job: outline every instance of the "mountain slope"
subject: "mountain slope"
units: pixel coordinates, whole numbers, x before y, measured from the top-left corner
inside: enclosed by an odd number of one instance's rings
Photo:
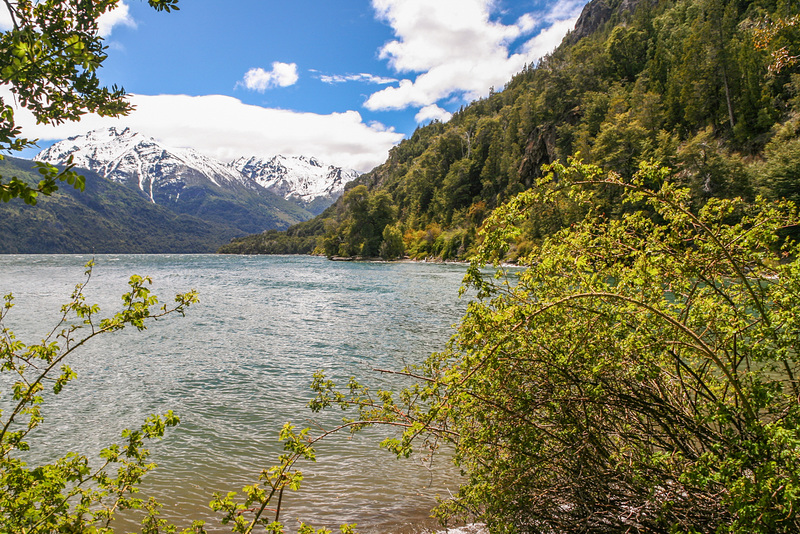
[[[330,165],[324,165],[314,158],[298,157],[288,157],[279,155],[268,159],[254,157],[240,158],[231,162],[230,166],[246,178],[261,187],[288,200],[293,199],[298,202],[317,215],[341,195],[347,183],[358,177],[358,171],[344,169]]]
[[[771,72],[771,49],[758,49],[754,29],[787,15],[784,8],[770,1],[739,2],[734,0],[594,0],[587,5],[578,27],[553,53],[516,75],[503,89],[462,109],[447,123],[435,123],[417,130],[412,137],[391,150],[387,162],[349,184],[344,196],[318,218],[290,228],[285,235],[308,241],[309,233],[317,237],[316,251],[333,256],[377,256],[384,245],[400,238],[403,252],[412,257],[464,258],[469,255],[477,229],[493,208],[533,185],[543,175],[542,166],[578,154],[585,161],[630,178],[642,161],[658,160],[673,169],[669,179],[689,189],[696,207],[715,197],[764,195],[800,199],[800,182],[796,177],[800,147],[800,78],[795,67]],[[554,206],[550,211],[533,214],[510,257],[524,253],[535,241],[571,222],[576,215]],[[788,25],[775,44],[796,54],[800,48],[800,33]],[[260,235],[227,245],[224,251],[235,252],[241,247],[257,253]],[[610,191],[599,208],[611,217],[621,214],[618,199]],[[365,225],[373,211],[393,214],[384,225]]]
[[[109,128],[94,131],[59,142],[41,152],[35,159],[57,165],[65,165],[70,157],[76,166],[88,169],[112,180],[138,190],[153,203],[165,206],[173,211],[222,220],[226,217],[236,217],[233,205],[239,204],[239,211],[249,211],[244,205],[265,210],[263,214],[251,213],[242,220],[252,219],[256,229],[279,228],[307,219],[320,212],[340,196],[346,182],[358,177],[358,172],[323,165],[313,158],[288,158],[278,155],[271,159],[241,158],[232,164],[221,162],[190,149],[170,147],[154,139],[128,129]],[[223,197],[226,201],[204,202],[206,197]]]
[[[35,159],[53,164],[64,164],[70,156],[76,166],[90,170],[114,181],[141,190],[153,203],[164,204],[178,202],[183,189],[195,186],[207,187],[211,186],[232,188],[245,185],[240,174],[232,171],[229,167],[189,149],[175,150],[139,133],[134,132],[127,128],[120,130],[111,128],[104,130],[97,130],[55,144],[39,153]]]
[[[173,149],[128,129],[121,130],[111,129],[90,132],[55,144],[37,155],[36,159],[57,165],[64,164],[70,156],[78,167],[88,169],[136,191],[144,198],[177,214],[191,215],[218,225],[231,226],[244,233],[256,232],[274,228],[285,228],[294,223],[309,219],[313,214],[296,203],[284,199],[250,183],[234,169],[189,149]]]
[[[191,216],[177,215],[163,207],[154,204],[130,189],[91,172],[85,172],[86,184],[83,193],[65,185],[51,196],[40,197],[35,209],[16,201],[0,204],[0,253],[186,253],[211,252],[231,238],[243,234],[241,230],[232,226],[212,223]],[[8,157],[0,162],[0,171],[5,176],[16,176],[30,182],[38,181],[38,175],[31,161]]]

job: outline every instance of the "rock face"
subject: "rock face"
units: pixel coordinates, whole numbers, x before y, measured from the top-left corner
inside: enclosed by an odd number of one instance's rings
[[[176,148],[167,146],[154,139],[128,129],[109,128],[94,131],[59,142],[41,152],[35,159],[58,165],[65,164],[71,155],[76,166],[90,170],[112,180],[140,190],[152,202],[158,204],[179,204],[195,189],[221,189],[236,193],[242,191],[283,198],[303,208],[312,204],[326,207],[342,194],[345,184],[358,176],[358,172],[320,163],[314,157],[297,157],[275,156],[267,160],[254,157],[240,158],[231,163],[224,163],[203,155],[190,148]]]
[[[572,44],[593,33],[610,20],[613,15],[617,14],[621,16],[629,15],[633,13],[638,5],[643,1],[648,1],[654,4],[659,0],[593,0],[586,4],[576,23],[574,30],[565,37],[565,42]]]
[[[538,126],[534,129],[528,139],[525,150],[519,169],[520,179],[524,182],[526,189],[532,187],[534,180],[542,175],[542,165],[549,164],[555,161],[556,127],[551,123]]]

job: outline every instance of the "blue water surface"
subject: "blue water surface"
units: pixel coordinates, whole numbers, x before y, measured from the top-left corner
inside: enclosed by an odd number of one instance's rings
[[[35,437],[30,459],[36,461],[76,451],[92,456],[109,443],[118,441],[121,430],[138,426],[148,414],[174,410],[181,418],[181,425],[152,447],[154,460],[160,467],[145,480],[144,491],[165,503],[163,515],[185,528],[193,518],[216,523],[207,505],[213,492],[237,491],[255,481],[260,470],[274,463],[283,449],[277,437],[282,424],[331,427],[343,414],[314,415],[307,409],[313,372],[323,369],[338,382],[356,375],[375,388],[396,387],[396,377],[379,375],[374,368],[395,369],[422,361],[429,353],[442,349],[468,304],[457,295],[466,268],[462,265],[403,263],[336,262],[306,256],[140,255],[99,255],[86,291],[87,301],[98,303],[107,315],[118,309],[130,274],[151,276],[154,293],[167,303],[175,293],[198,289],[201,303],[191,307],[185,318],[171,317],[153,324],[143,333],[132,329],[95,339],[75,354],[71,364],[80,376],[45,408],[46,423]],[[306,477],[302,491],[287,498],[281,519],[294,529],[299,519],[335,530],[339,523],[358,523],[360,533],[418,532],[432,522],[424,520],[436,497],[456,489],[457,475],[445,457],[437,460],[432,468],[414,459],[399,461],[376,446],[387,432],[372,431],[350,440],[344,435],[320,445],[319,462],[302,466]],[[74,285],[84,280],[84,265],[90,256],[70,255],[0,255],[0,294],[14,293],[16,305],[4,324],[26,343],[41,339],[58,322],[60,305],[67,302]],[[133,528],[135,518],[126,518],[120,525]]]

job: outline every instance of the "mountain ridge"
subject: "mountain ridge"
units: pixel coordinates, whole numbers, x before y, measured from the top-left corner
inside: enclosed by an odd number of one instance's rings
[[[164,207],[150,202],[142,195],[128,187],[105,178],[96,173],[85,170],[85,191],[66,186],[47,196],[40,196],[35,210],[19,202],[0,203],[0,254],[105,253],[210,253],[232,238],[247,233],[235,225],[217,221],[208,221],[188,214],[177,214]],[[0,163],[0,169],[4,176],[14,176],[33,185],[39,180],[33,161],[6,156]]]
[[[315,202],[319,205],[324,203],[331,204],[342,194],[347,183],[357,178],[361,174],[354,170],[323,164],[313,157],[298,156],[292,157],[277,155],[270,158],[262,158],[255,156],[237,158],[229,165],[260,186],[286,199],[296,199],[308,206]]]
[[[64,165],[70,156],[77,167],[88,169],[112,180],[138,189],[154,203],[160,204],[179,203],[183,190],[192,187],[215,187],[235,191],[242,188],[264,195],[276,195],[303,208],[313,203],[318,206],[326,201],[328,205],[341,195],[345,185],[360,175],[357,171],[320,163],[316,158],[304,156],[289,157],[281,155],[265,158],[254,156],[243,156],[228,164],[204,155],[191,148],[171,147],[139,132],[111,127],[106,129],[94,130],[56,143],[39,153],[34,159],[57,165]]]

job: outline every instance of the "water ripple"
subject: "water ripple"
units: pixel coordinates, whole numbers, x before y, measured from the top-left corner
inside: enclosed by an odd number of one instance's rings
[[[75,450],[91,455],[118,437],[123,428],[137,426],[148,414],[172,409],[181,416],[181,425],[152,447],[154,460],[161,466],[146,481],[144,490],[165,503],[164,516],[186,526],[188,518],[212,518],[207,506],[213,491],[234,491],[255,480],[261,470],[275,462],[282,449],[276,435],[286,421],[304,425],[313,417],[323,424],[334,424],[341,414],[313,416],[307,409],[313,372],[324,368],[333,379],[344,380],[355,374],[383,387],[392,381],[374,375],[373,368],[397,368],[420,361],[430,352],[441,349],[467,305],[456,296],[465,268],[450,265],[335,262],[309,257],[246,257],[202,255],[99,255],[87,298],[109,312],[116,307],[132,273],[152,276],[155,291],[166,303],[169,295],[196,287],[202,301],[183,318],[157,322],[144,333],[126,331],[92,343],[72,361],[80,377],[50,404],[31,458],[43,459]],[[298,517],[317,526],[356,522],[363,533],[414,533],[433,525],[425,519],[438,494],[444,494],[457,478],[456,469],[441,460],[433,471],[416,461],[397,461],[375,446],[385,435],[374,431],[352,439],[336,438],[320,446],[318,463],[305,466],[304,490],[287,498],[285,519],[291,527]],[[47,256],[0,255],[0,294],[15,293],[17,305],[6,323],[22,340],[38,339],[58,317],[58,309],[81,279],[87,256],[54,255]]]

